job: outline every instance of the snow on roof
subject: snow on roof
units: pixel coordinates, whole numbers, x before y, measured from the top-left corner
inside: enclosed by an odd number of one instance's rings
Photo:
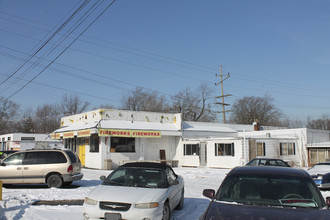
[[[111,129],[121,129],[140,130],[150,130],[169,131],[179,131],[182,129],[173,123],[169,123],[151,122],[131,121],[113,120],[101,120],[100,123],[100,128]]]
[[[315,143],[311,143],[307,144],[307,147],[329,147],[330,146],[330,142],[313,142]]]
[[[64,127],[58,129],[53,133],[57,133],[69,131],[74,131],[88,129],[92,128],[113,129],[118,129],[139,130],[147,130],[168,131],[180,131],[181,129],[176,124],[172,123],[149,122],[132,121],[114,120],[113,120],[99,120],[101,121],[97,121],[86,123],[76,124]]]
[[[237,133],[237,131],[231,128],[221,126],[221,124],[216,123],[198,122],[188,122],[186,121],[182,123],[183,125],[183,130],[186,131],[207,131],[218,132],[233,133]]]
[[[96,128],[96,127],[99,122],[100,121],[96,121],[92,122],[78,124],[74,124],[69,126],[63,127],[60,128],[54,131],[54,133],[58,133],[63,132],[72,131],[88,129],[92,128]]]

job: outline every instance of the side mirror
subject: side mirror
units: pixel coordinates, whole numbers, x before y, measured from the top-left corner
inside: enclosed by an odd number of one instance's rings
[[[176,178],[175,180],[170,180],[169,183],[171,185],[175,185],[179,184],[179,182]]]
[[[204,189],[203,192],[203,196],[208,197],[206,198],[214,199],[215,194],[215,190],[211,189]]]
[[[101,177],[100,175],[100,180],[104,181],[106,178],[106,176],[102,175]]]
[[[330,205],[330,197],[329,196],[327,197],[326,198],[327,209],[329,209]]]
[[[1,166],[6,166],[6,164],[5,163],[1,163]]]

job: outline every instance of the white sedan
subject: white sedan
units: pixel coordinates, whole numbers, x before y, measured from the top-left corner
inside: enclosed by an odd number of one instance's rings
[[[83,207],[83,215],[85,219],[104,219],[119,220],[123,219],[146,220],[170,220],[171,213],[174,208],[182,209],[184,200],[184,181],[182,177],[176,174],[171,167],[165,164],[146,162],[137,162],[135,163],[127,163],[119,167],[111,173],[108,177],[102,176],[103,183],[91,191],[85,199]]]

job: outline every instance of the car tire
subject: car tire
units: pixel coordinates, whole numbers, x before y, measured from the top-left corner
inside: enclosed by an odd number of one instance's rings
[[[72,181],[68,182],[64,182],[63,185],[65,186],[69,186],[74,182]]]
[[[162,220],[170,220],[171,216],[171,212],[170,207],[168,202],[165,202],[163,209],[163,215]]]
[[[63,186],[63,181],[61,177],[57,174],[54,174],[50,175],[47,179],[47,183],[48,187],[53,188],[51,187],[60,188]]]
[[[184,188],[183,188],[181,193],[181,197],[179,202],[177,206],[176,205],[176,209],[181,210],[183,208],[184,202]]]

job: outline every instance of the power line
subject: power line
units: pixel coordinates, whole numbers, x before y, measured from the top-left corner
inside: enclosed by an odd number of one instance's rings
[[[68,49],[71,45],[77,41],[77,39],[91,27],[101,15],[103,15],[107,9],[113,5],[116,0],[112,0],[108,6],[89,24],[69,45],[59,54],[41,71],[34,77],[30,80],[23,86],[18,90],[8,97],[6,98],[8,99],[12,97],[22,90],[23,89],[34,80],[41,74],[52,64]],[[92,10],[92,12],[83,19],[74,30],[81,24],[86,20],[89,15],[94,12],[94,10],[100,6],[102,2]],[[71,34],[73,32],[72,30]]]
[[[20,70],[21,70],[26,63],[27,63],[36,55],[49,43],[51,39],[53,39],[58,32],[63,29],[65,25],[69,23],[69,21],[71,21],[75,14],[76,14],[84,7],[85,7],[88,2],[88,0],[85,0],[73,14],[57,29],[36,51],[26,60],[11,74],[5,79],[1,82],[0,81],[0,86],[12,77]]]
[[[293,84],[266,79],[262,79],[253,77],[240,77],[238,76],[243,74],[236,73],[234,77],[234,78],[243,79],[244,81],[257,82],[266,82],[269,84],[277,85],[278,86],[292,88],[292,87],[301,88],[305,88],[319,90],[323,90],[324,92],[324,88],[312,87],[306,87],[305,85]],[[83,35],[83,37],[91,38],[96,40],[99,42],[104,42],[122,47],[133,50],[135,51],[153,55],[176,61],[180,61],[180,62],[201,67],[210,69],[211,70],[210,68],[182,60],[160,55],[155,53],[148,52],[143,50],[131,47],[113,42],[108,41],[86,35]],[[107,48],[134,55],[150,59],[156,60],[162,62],[186,67],[185,65],[169,62],[164,61],[151,57],[138,54],[111,47],[106,46],[106,48]],[[81,41],[89,43],[95,45],[103,46],[105,45],[93,42],[80,39],[79,41]],[[7,13],[1,13],[6,14],[12,16],[16,18],[22,19],[21,17]],[[85,53],[85,51],[77,49],[70,48],[71,50],[75,50],[80,52]],[[50,26],[45,24],[44,24],[30,20],[32,22],[46,26]],[[196,68],[195,68],[187,67],[191,69],[200,70]],[[199,80],[201,79],[193,78],[195,80]],[[91,55],[95,55],[96,54],[90,53]],[[38,29],[45,31],[45,29]],[[256,80],[250,80],[254,78]],[[18,23],[22,24],[23,23],[17,22]],[[120,60],[122,62],[126,62],[121,60]],[[109,58],[107,59],[111,59],[113,58]],[[176,74],[172,74],[170,75],[174,75]],[[130,64],[132,63],[127,63]],[[187,76],[182,76],[185,77]],[[210,83],[212,82],[207,82]]]
[[[202,65],[184,60],[166,56],[152,52],[143,50],[129,46],[98,38],[94,37],[95,36],[85,35],[84,33],[83,37],[96,40],[98,42],[103,42],[107,44],[110,44],[118,46],[141,53],[150,55],[166,59],[172,61],[176,62],[177,63],[169,62],[150,57],[138,54],[131,52],[124,51],[124,50],[111,47],[107,46],[107,48],[118,51],[123,52],[142,57],[144,57],[155,60],[175,65],[183,66],[184,67],[188,67],[188,65],[191,70],[191,66],[195,66],[198,68],[192,68],[197,70],[201,70],[204,72],[214,73],[212,68]],[[4,12],[0,13],[5,14],[25,21],[29,21],[38,24],[49,27],[52,27],[49,25],[45,24],[28,19],[19,17],[19,16]],[[95,45],[99,45],[104,46],[104,44],[99,44],[94,41],[90,41],[81,39],[79,39],[79,41],[86,42]],[[24,23],[19,22],[6,18],[1,17],[4,19],[20,24],[24,25]],[[39,29],[37,30],[48,31],[46,30],[35,26],[31,26],[34,28]]]

